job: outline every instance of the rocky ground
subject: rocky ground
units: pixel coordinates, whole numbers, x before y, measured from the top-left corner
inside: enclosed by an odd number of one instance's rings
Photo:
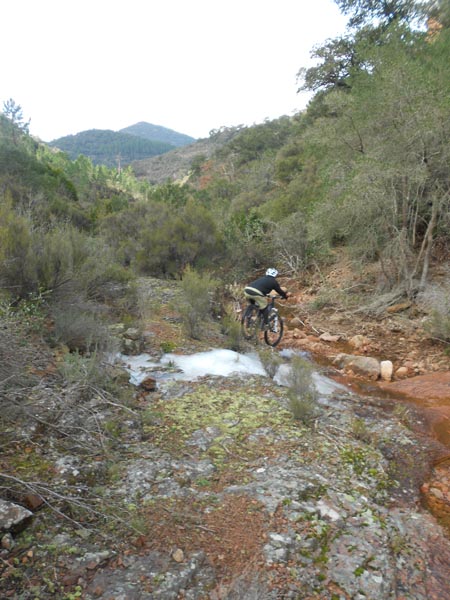
[[[152,599],[273,599],[292,598],[334,600],[442,599],[449,596],[450,542],[445,513],[448,501],[448,447],[431,426],[426,411],[435,407],[393,398],[382,386],[418,385],[417,377],[443,375],[450,370],[445,346],[427,338],[419,308],[403,306],[373,319],[330,301],[317,311],[318,288],[283,281],[294,294],[284,309],[288,328],[280,348],[305,351],[315,358],[325,374],[348,386],[320,395],[312,410],[293,403],[287,388],[264,376],[204,377],[192,382],[166,380],[136,391],[129,406],[114,406],[108,397],[90,399],[87,407],[79,400],[77,411],[86,409],[83,432],[89,442],[88,418],[108,424],[99,443],[80,455],[71,443],[49,434],[45,447],[37,438],[39,431],[22,428],[1,458],[4,472],[13,453],[22,456],[15,473],[25,479],[25,466],[34,468],[46,484],[32,490],[29,500],[38,496],[45,501],[32,508],[22,532],[12,527],[2,538],[2,597],[20,599],[42,598],[125,600]],[[156,356],[163,346],[185,353],[227,344],[225,336],[217,332],[202,342],[186,341],[174,307],[177,291],[173,285],[146,281],[154,304],[157,297],[161,308],[145,321],[142,342]],[[393,362],[393,380],[382,382],[336,366],[335,356],[344,352]],[[57,390],[46,382],[56,404],[61,395],[70,398],[70,386]],[[50,488],[65,491],[62,504],[45,492]],[[329,282],[344,281],[342,273],[329,274]],[[82,502],[78,505],[69,502],[68,491]],[[436,393],[427,392],[431,404]]]

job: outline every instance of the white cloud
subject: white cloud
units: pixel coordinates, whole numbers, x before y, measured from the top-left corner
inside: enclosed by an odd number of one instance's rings
[[[345,21],[332,0],[228,0],[224,2],[201,0],[17,0],[2,6],[2,34],[0,41],[2,64],[0,101],[12,98],[21,105],[26,118],[31,118],[31,132],[46,140],[92,128],[117,130],[140,121],[147,121],[197,137],[207,137],[211,129],[242,124],[248,125],[294,112],[304,107],[305,98],[297,94],[296,74],[299,68],[309,64],[311,47],[344,31]]]

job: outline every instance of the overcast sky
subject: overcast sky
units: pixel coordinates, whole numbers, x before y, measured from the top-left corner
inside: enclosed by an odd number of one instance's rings
[[[16,0],[2,3],[0,45],[1,60],[0,109],[9,97],[22,107],[24,119],[31,119],[30,132],[45,141],[93,128],[118,130],[141,121],[163,126],[197,138],[208,137],[210,131],[224,126],[249,125],[284,115],[291,115],[305,107],[309,96],[297,93],[296,75],[300,67],[311,65],[310,53],[313,47],[344,32],[346,20],[339,12],[333,0]]]

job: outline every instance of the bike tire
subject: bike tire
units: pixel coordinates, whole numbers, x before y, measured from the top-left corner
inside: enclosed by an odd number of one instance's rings
[[[243,336],[247,341],[256,339],[258,331],[259,323],[259,308],[255,305],[249,304],[245,310],[241,322]]]
[[[277,322],[278,320],[276,331],[271,330],[273,329],[268,329],[264,331],[264,339],[267,345],[274,347],[278,345],[282,338],[284,330],[284,324],[283,319],[279,316],[277,316]]]

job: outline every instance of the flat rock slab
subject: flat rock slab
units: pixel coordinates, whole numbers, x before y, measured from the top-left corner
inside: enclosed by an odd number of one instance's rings
[[[450,400],[450,371],[446,372],[435,372],[417,376],[403,380],[390,383],[384,382],[379,384],[381,388],[392,392],[402,394],[409,397],[425,399],[446,400]]]

